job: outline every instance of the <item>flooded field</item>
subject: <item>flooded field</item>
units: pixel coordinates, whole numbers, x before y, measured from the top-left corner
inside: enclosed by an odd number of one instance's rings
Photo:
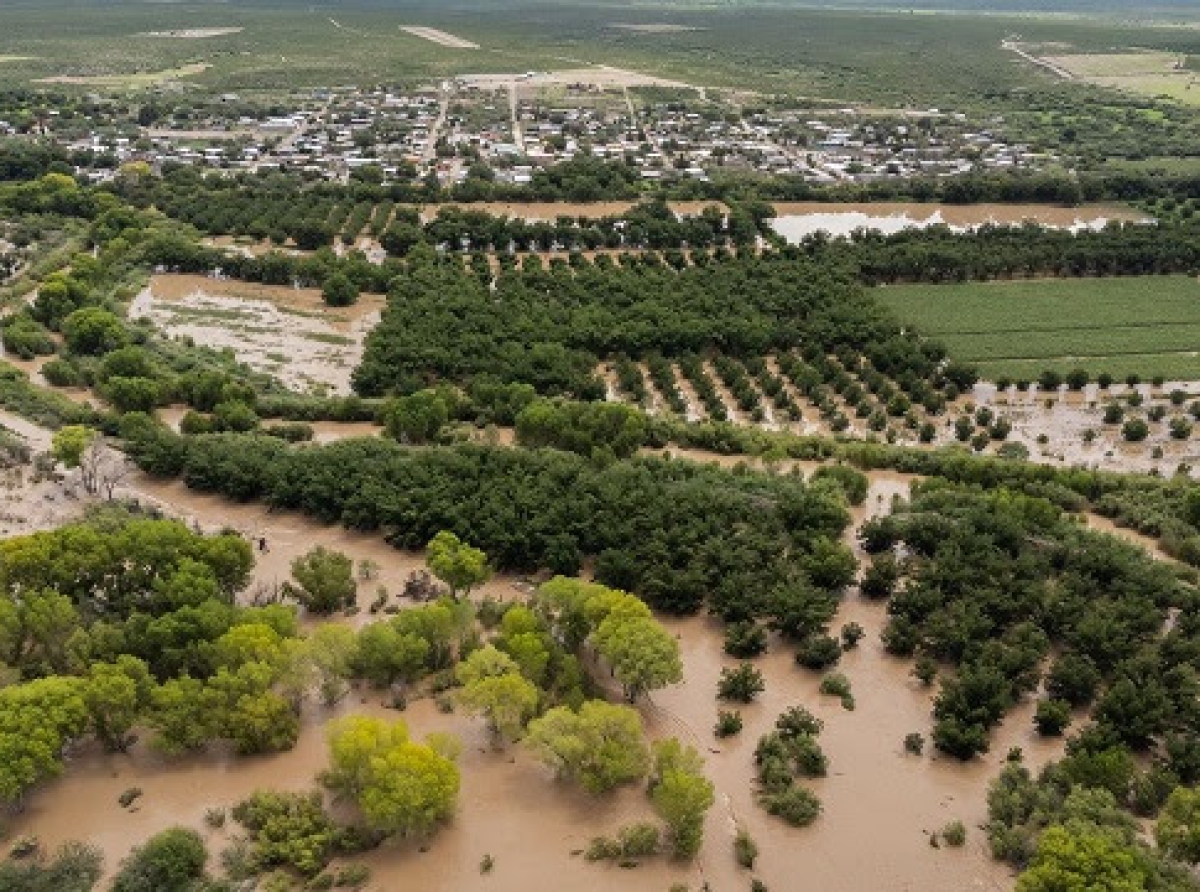
[[[494,216],[504,216],[531,221],[553,221],[562,216],[581,217],[592,219],[623,214],[637,206],[638,202],[629,201],[573,202],[483,202],[464,205],[427,205],[421,208],[421,219],[426,222],[435,219],[441,207],[455,207],[463,211],[481,212]],[[680,216],[696,216],[709,207],[715,207],[723,211],[726,207],[718,201],[672,201],[667,204],[673,212]]]
[[[187,337],[215,349],[230,348],[239,360],[259,371],[272,375],[292,390],[349,394],[351,373],[361,360],[365,337],[379,320],[384,299],[364,293],[353,307],[335,308],[324,305],[319,290],[281,287],[207,278],[199,275],[156,275],[130,305],[129,318],[147,317],[169,337]]]
[[[1144,215],[1129,208],[1113,205],[1099,205],[1074,208],[1048,205],[994,204],[955,205],[900,202],[858,203],[802,202],[783,202],[774,204],[777,216],[772,223],[774,230],[792,243],[822,231],[832,236],[848,236],[858,229],[869,229],[889,235],[907,229],[945,225],[954,230],[964,231],[989,224],[1016,225],[1031,222],[1050,228],[1076,230],[1087,228],[1098,229],[1111,221],[1139,222],[1147,219]]]
[[[777,642],[757,663],[767,683],[760,700],[741,709],[746,726],[739,736],[720,741],[711,734],[717,707],[713,694],[722,667],[736,663],[722,653],[720,625],[706,618],[663,619],[682,647],[685,682],[647,698],[640,706],[649,737],[681,737],[703,752],[718,798],[707,819],[704,849],[687,866],[656,857],[631,870],[586,862],[579,853],[592,837],[632,821],[652,819],[649,801],[637,785],[598,800],[562,785],[518,747],[493,751],[482,723],[459,712],[443,714],[428,700],[414,700],[404,716],[415,736],[446,730],[463,740],[462,789],[455,818],[425,847],[392,842],[362,858],[374,875],[367,888],[383,892],[404,888],[451,890],[483,888],[520,892],[553,874],[557,888],[600,892],[614,887],[661,892],[677,882],[717,890],[744,888],[749,877],[732,859],[732,840],[738,828],[747,829],[761,848],[755,875],[771,889],[794,889],[796,876],[805,876],[805,888],[842,892],[876,889],[945,892],[1011,889],[1011,872],[991,858],[979,825],[986,819],[985,789],[1011,746],[1019,746],[1032,768],[1060,755],[1061,742],[1034,736],[1029,699],[1018,705],[994,733],[990,754],[971,762],[905,754],[901,741],[909,731],[930,732],[931,693],[910,677],[910,662],[888,656],[879,641],[887,607],[849,593],[831,627],[854,621],[865,627],[866,638],[838,667],[851,679],[858,708],[851,712],[818,691],[819,675],[796,667],[790,647]],[[230,807],[259,788],[307,789],[327,763],[323,727],[332,718],[350,711],[391,716],[371,690],[361,687],[335,710],[309,707],[296,749],[272,756],[239,759],[218,748],[201,755],[166,760],[140,743],[125,755],[106,754],[90,744],[70,754],[66,776],[37,790],[12,825],[13,833],[37,835],[45,846],[84,837],[102,848],[110,872],[129,849],[168,825],[183,824],[204,833],[214,854],[229,842],[234,827],[215,830],[204,825],[205,810]],[[269,551],[260,553],[250,594],[270,590],[287,577],[291,559],[318,544],[380,564],[379,579],[360,586],[360,605],[380,583],[394,589],[422,557],[390,548],[379,536],[355,533],[253,504],[238,504],[134,473],[126,483],[126,493],[209,530],[232,527],[252,539],[266,538]],[[821,797],[825,812],[811,828],[794,829],[767,815],[754,803],[753,747],[782,710],[801,703],[825,721],[822,743],[832,762],[828,778],[804,782]],[[854,512],[855,527],[906,495],[914,476],[873,471],[866,502]],[[963,849],[930,847],[929,836],[956,819],[970,831]],[[524,580],[500,575],[482,593],[510,599],[529,589]],[[668,450],[681,457],[733,466],[745,460],[693,450]],[[123,810],[116,800],[132,785],[145,791],[135,806]],[[818,462],[781,462],[777,470],[812,473]],[[482,879],[478,864],[486,854],[496,861],[492,873]],[[1094,528],[1110,530],[1104,519],[1088,518]],[[357,624],[369,618],[365,611],[348,621]],[[1139,542],[1125,530],[1113,533]]]

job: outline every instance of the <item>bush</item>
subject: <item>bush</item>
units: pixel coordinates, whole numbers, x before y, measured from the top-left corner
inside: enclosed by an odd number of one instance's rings
[[[723,668],[718,683],[718,698],[726,700],[731,700],[746,703],[752,702],[763,690],[765,686],[761,672],[752,665],[747,663],[743,663],[735,669]]]
[[[951,847],[960,847],[965,844],[967,836],[967,829],[961,820],[955,820],[944,827],[941,832],[942,839]]]
[[[840,635],[843,650],[848,651],[856,648],[859,642],[865,635],[865,631],[861,625],[856,622],[851,622],[841,626]]]
[[[733,843],[735,860],[740,867],[747,869],[753,869],[758,855],[758,848],[753,839],[744,828],[739,826]]]
[[[1038,702],[1033,722],[1041,736],[1060,736],[1072,720],[1070,703],[1063,700],[1046,699]]]
[[[1125,440],[1129,442],[1140,442],[1145,440],[1149,433],[1149,428],[1146,422],[1140,419],[1134,418],[1126,421],[1122,428],[1122,435]]]
[[[839,661],[842,654],[842,649],[838,641],[827,635],[811,635],[800,644],[795,658],[798,664],[814,671],[821,671],[834,665]]]
[[[715,737],[724,738],[736,735],[743,729],[743,721],[740,712],[722,710],[718,712],[718,718],[714,730]]]
[[[724,650],[728,655],[743,659],[752,658],[760,655],[765,652],[767,645],[766,632],[760,625],[752,620],[746,620],[732,623],[726,628],[724,640]]]
[[[170,889],[184,890],[192,887],[194,882],[203,878],[207,854],[203,840],[195,831],[180,827],[174,827],[161,832],[133,851],[123,863],[111,887],[112,892],[159,892]]]
[[[844,709],[853,710],[855,703],[851,688],[851,683],[847,676],[841,673],[832,673],[823,677],[819,688],[822,694],[840,697]]]
[[[340,272],[335,272],[327,278],[322,288],[322,297],[327,305],[339,307],[350,306],[358,300],[359,294],[359,289],[346,275]]]
[[[768,813],[781,818],[791,825],[797,827],[807,826],[814,822],[821,813],[822,809],[820,801],[816,795],[803,787],[794,786],[786,790],[768,794],[763,797],[763,804]]]
[[[794,706],[779,715],[776,721],[775,726],[782,738],[787,739],[804,735],[817,737],[823,729],[823,722],[803,706]]]
[[[925,741],[924,736],[918,732],[911,732],[906,734],[903,743],[905,751],[913,755],[920,756],[923,752]]]
[[[307,610],[320,614],[329,614],[355,602],[356,586],[353,576],[353,563],[349,557],[319,545],[302,556],[295,559],[291,565],[292,574],[301,587],[296,591],[297,598]]]

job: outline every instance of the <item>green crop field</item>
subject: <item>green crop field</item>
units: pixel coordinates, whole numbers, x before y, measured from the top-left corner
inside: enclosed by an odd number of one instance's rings
[[[1042,369],[1105,371],[1121,376],[1132,373],[1181,379],[1200,379],[1200,281],[1184,276],[1155,276],[1135,278],[1099,279],[1048,279],[1032,281],[881,287],[877,293],[883,303],[922,332],[944,341],[953,357],[977,363],[986,376],[1035,377]]]

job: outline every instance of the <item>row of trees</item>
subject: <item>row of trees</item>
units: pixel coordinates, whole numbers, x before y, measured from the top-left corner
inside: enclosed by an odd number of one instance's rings
[[[412,265],[406,275],[394,280],[384,318],[368,339],[364,358],[354,377],[359,393],[411,392],[444,380],[462,383],[481,375],[530,384],[544,394],[570,394],[583,398],[601,398],[604,390],[595,376],[598,357],[621,353],[636,357],[656,352],[668,357],[711,350],[747,357],[801,346],[830,351],[842,348],[888,358],[893,375],[907,368],[920,377],[930,374],[935,362],[917,337],[903,333],[899,325],[861,292],[841,265],[807,260],[797,254],[748,257],[678,271],[659,267],[591,267],[504,271],[491,289],[451,259]]]
[[[595,557],[598,580],[641,595],[658,608],[688,612],[704,603],[730,620],[765,612],[776,591],[838,591],[853,575],[854,560],[837,540],[849,520],[843,490],[833,482],[807,487],[799,479],[740,474],[678,461],[639,458],[601,468],[578,456],[550,450],[534,452],[468,445],[414,451],[383,440],[356,440],[293,451],[272,437],[217,435],[180,438],[158,427],[128,425],[130,455],[152,474],[181,475],[194,488],[219,491],[238,499],[261,498],[358,529],[380,529],[397,546],[421,547],[440,530],[449,530],[483,548],[500,569],[577,572],[586,556]]]

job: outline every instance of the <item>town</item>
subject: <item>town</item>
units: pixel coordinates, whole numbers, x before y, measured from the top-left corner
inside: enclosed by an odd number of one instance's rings
[[[457,186],[474,177],[519,186],[530,182],[533,172],[584,154],[634,165],[644,181],[691,179],[705,183],[721,172],[800,177],[811,183],[871,182],[892,178],[950,176],[977,170],[1041,170],[1058,162],[1058,157],[1003,138],[1004,118],[973,122],[965,114],[936,109],[863,111],[852,107],[803,107],[792,99],[702,90],[622,72],[607,78],[590,72],[530,73],[522,75],[465,75],[423,88],[323,88],[267,101],[227,93],[199,102],[179,87],[166,86],[136,108],[94,95],[80,104],[86,111],[68,116],[56,109],[18,124],[0,117],[0,133],[52,139],[84,159],[92,182],[109,179],[122,164],[144,161],[157,170],[176,163],[227,171],[291,170],[315,178],[344,181],[356,172],[383,181],[435,178],[441,187]]]

